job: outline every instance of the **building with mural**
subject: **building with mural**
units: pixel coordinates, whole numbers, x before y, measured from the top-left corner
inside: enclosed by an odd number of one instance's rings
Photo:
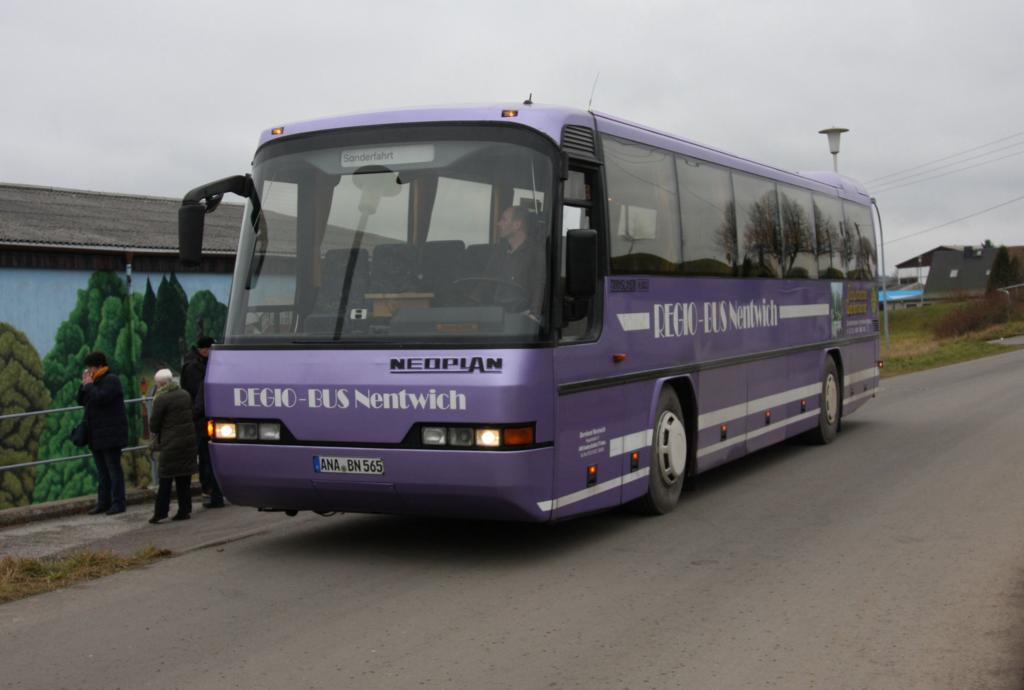
[[[167,366],[178,372],[183,354],[199,335],[222,337],[231,276],[243,207],[225,204],[207,219],[204,261],[196,268],[185,270],[177,262],[177,199],[111,194],[0,183],[0,371],[0,416],[74,406],[84,354],[94,350],[106,352],[129,397],[140,397],[156,368]],[[0,419],[0,509],[87,494],[95,489],[95,475],[90,461],[73,461],[5,471],[3,467],[80,454],[67,437],[82,413],[75,412]],[[124,460],[128,477],[144,484],[148,476],[148,455],[141,452]],[[133,438],[144,439],[142,407],[134,404],[128,408]]]

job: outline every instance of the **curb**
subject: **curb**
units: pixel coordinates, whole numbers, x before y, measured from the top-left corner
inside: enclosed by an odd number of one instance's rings
[[[13,526],[62,517],[84,514],[96,504],[96,496],[90,495],[41,504],[16,507],[0,511],[0,529]],[[126,505],[135,505],[154,501],[156,496],[156,490],[147,487],[130,489],[126,491]],[[193,483],[192,488],[193,497],[202,492],[199,483]]]
[[[230,536],[222,537],[196,545],[187,547],[176,551],[172,551],[172,556],[178,556],[202,550],[221,546],[253,537],[262,535],[273,531],[273,527],[264,527],[239,534]]]

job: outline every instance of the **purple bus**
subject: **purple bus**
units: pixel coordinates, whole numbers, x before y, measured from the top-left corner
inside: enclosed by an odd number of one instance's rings
[[[869,198],[860,185],[831,173],[795,175],[606,115],[561,107],[495,105],[403,110],[337,117],[276,127],[262,134],[250,174],[228,178],[189,191],[179,212],[181,259],[194,265],[201,255],[203,219],[228,191],[246,198],[224,341],[211,352],[205,390],[214,470],[229,501],[266,510],[416,514],[549,522],[630,503],[651,514],[672,511],[688,477],[800,433],[826,444],[839,432],[841,420],[875,394],[879,379],[875,236]]]

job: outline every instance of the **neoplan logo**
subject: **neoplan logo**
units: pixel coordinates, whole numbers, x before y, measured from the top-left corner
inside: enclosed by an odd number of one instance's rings
[[[410,358],[391,358],[390,363],[390,371],[394,374],[471,374],[475,373],[488,374],[502,374],[503,358],[477,357],[412,357]]]

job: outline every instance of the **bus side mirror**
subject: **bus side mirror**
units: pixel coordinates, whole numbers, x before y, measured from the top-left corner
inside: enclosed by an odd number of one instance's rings
[[[191,203],[180,206],[178,211],[179,259],[184,266],[197,266],[200,262],[203,242],[205,207],[198,203]]]
[[[247,174],[228,177],[196,188],[188,192],[183,199],[178,215],[179,227],[179,259],[185,266],[195,266],[200,263],[204,229],[204,215],[215,210],[226,192],[253,199],[254,210],[258,208],[258,201],[251,176]]]
[[[596,231],[589,229],[574,229],[568,231],[566,237],[566,280],[565,287],[567,296],[580,300],[592,299],[596,291],[597,275],[597,236]]]

